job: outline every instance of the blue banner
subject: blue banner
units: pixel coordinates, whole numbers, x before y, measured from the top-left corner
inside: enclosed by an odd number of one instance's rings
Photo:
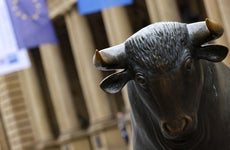
[[[17,71],[30,67],[30,62],[28,54],[26,49],[20,49],[18,48],[14,33],[12,24],[5,0],[0,0],[0,36],[0,76],[3,75],[4,75]]]
[[[128,5],[132,4],[133,2],[133,0],[78,0],[77,3],[79,14],[83,15],[97,12],[103,9],[115,6]]]
[[[6,0],[11,18],[16,37],[18,44],[19,48],[31,48],[39,46],[40,44],[51,43],[57,43],[57,41],[55,33],[52,25],[48,15],[48,12],[46,4],[44,0]]]

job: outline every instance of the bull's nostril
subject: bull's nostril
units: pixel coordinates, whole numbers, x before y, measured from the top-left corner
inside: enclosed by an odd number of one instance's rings
[[[188,124],[192,122],[193,121],[192,117],[191,117],[187,115],[184,117],[184,120],[185,118]]]
[[[182,119],[181,122],[181,129],[183,132],[186,128],[188,124],[188,123],[187,119]]]
[[[192,117],[186,115],[183,119],[183,123],[182,121],[183,125],[182,123],[183,130],[187,129],[192,123],[193,121]]]
[[[169,124],[168,125],[165,121],[162,125],[163,129],[167,132],[171,132],[172,130],[172,129]]]

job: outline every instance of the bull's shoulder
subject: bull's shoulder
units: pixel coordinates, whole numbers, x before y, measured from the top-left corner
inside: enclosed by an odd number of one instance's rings
[[[211,63],[203,60],[202,65],[204,73],[204,77],[207,85],[205,86],[209,86],[213,85],[218,86],[220,90],[229,89],[230,89],[230,69],[226,64],[222,63]]]
[[[214,65],[216,66],[216,72],[217,78],[221,88],[221,90],[225,91],[225,93],[222,93],[230,96],[229,89],[230,91],[230,68],[226,65],[223,63],[218,63]]]
[[[209,132],[211,138],[209,143],[213,143],[215,144],[211,147],[215,147],[212,149],[226,149],[226,147],[229,147],[230,133],[230,91],[230,70],[228,66],[223,63],[213,63],[206,62],[202,63],[204,69],[205,75],[204,73],[205,83],[205,91],[203,91],[206,103],[202,107],[202,108],[201,112],[205,114],[209,121],[205,123],[209,124],[210,128],[210,134]],[[221,136],[221,140],[219,140],[220,138]],[[212,129],[217,128],[214,130]]]
[[[223,120],[226,124],[227,128],[225,131],[226,132],[228,132],[229,136],[228,138],[230,139],[230,105],[230,72],[230,68],[226,65],[223,63],[218,63],[214,65],[216,66],[217,81],[219,86],[218,95],[219,93],[219,101],[222,113],[220,115],[222,116]]]

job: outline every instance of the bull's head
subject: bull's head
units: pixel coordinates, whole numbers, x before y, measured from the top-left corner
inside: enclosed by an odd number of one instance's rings
[[[132,88],[145,105],[147,109],[155,115],[165,136],[172,137],[183,135],[189,132],[197,126],[197,114],[202,93],[203,85],[203,74],[200,59],[207,60],[213,62],[221,62],[226,56],[229,50],[225,47],[220,45],[214,45],[204,44],[209,41],[213,40],[221,36],[223,32],[223,28],[218,24],[206,19],[206,21],[189,24],[178,23],[174,22],[164,22],[153,24],[144,28],[129,38],[123,43],[116,46],[101,50],[96,52],[94,56],[94,63],[97,68],[104,71],[119,69],[124,69],[123,71],[114,73],[106,78],[101,82],[101,88],[109,93],[116,93],[120,91],[124,85],[128,82],[132,83]]]

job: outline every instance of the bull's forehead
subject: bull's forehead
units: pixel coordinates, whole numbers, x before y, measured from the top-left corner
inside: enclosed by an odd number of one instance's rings
[[[174,22],[162,22],[160,23],[153,24],[144,28],[136,33],[127,40],[125,44],[126,48],[126,52],[128,56],[129,62],[132,65],[138,65],[147,69],[152,69],[156,72],[163,72],[171,70],[177,67],[181,63],[183,56],[187,55],[189,54],[188,45],[189,42],[188,37],[188,32],[186,26],[186,24]]]

